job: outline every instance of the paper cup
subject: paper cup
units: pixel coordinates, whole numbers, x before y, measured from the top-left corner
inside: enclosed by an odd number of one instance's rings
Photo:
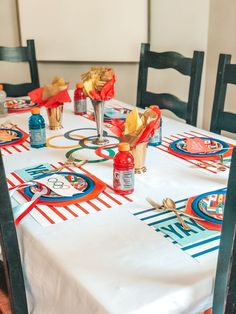
[[[135,168],[135,173],[139,174],[143,173],[147,171],[147,169],[145,165],[146,154],[147,150],[148,143],[143,143],[139,144],[133,148],[132,147],[131,152],[134,158]]]
[[[49,124],[49,129],[52,130],[61,130],[59,129],[63,128],[62,123],[63,105],[63,104],[55,108],[47,108],[47,112]]]

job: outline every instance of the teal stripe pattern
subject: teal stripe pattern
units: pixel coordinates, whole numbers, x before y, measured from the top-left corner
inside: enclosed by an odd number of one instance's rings
[[[170,221],[170,224],[175,218],[176,220],[176,215],[171,211],[158,212],[153,208],[147,208],[149,209],[133,211],[132,212],[133,215],[142,221],[164,237],[170,241],[175,245],[176,245],[186,253],[198,260],[200,260],[208,256],[219,249],[220,237],[220,232],[217,232],[213,235],[205,239],[201,239],[193,243],[187,244],[189,245],[181,246],[174,240],[168,235],[164,233],[158,229],[158,224]],[[183,199],[175,201],[177,210],[184,210],[187,200],[187,199]],[[217,191],[225,191],[225,189],[220,189]],[[182,214],[179,215],[183,216]]]

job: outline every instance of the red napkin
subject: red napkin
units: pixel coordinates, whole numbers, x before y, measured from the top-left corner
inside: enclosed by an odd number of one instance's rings
[[[211,150],[205,142],[204,140],[197,137],[193,138],[186,138],[186,150],[191,153],[206,153],[211,152]]]
[[[43,92],[43,88],[38,88],[28,93],[28,96],[31,98],[32,102],[39,104],[39,106],[44,106],[47,108],[55,108],[62,104],[66,102],[71,102],[71,99],[68,93],[68,90],[66,89],[59,91],[56,95],[49,98],[50,99],[44,100],[42,98]]]
[[[156,114],[156,119],[152,121],[148,124],[147,125],[143,131],[141,135],[140,137],[139,135],[137,142],[134,144],[137,145],[144,142],[148,142],[149,140],[154,134],[157,128],[158,129],[160,126],[161,115],[161,111],[159,107],[160,106],[155,106],[153,105],[148,108],[152,109]]]
[[[95,100],[109,100],[113,98],[114,96],[114,86],[116,79],[115,75],[113,75],[112,79],[105,83],[101,90],[101,91],[96,90],[92,90],[89,94],[90,97]]]
[[[111,119],[113,120],[109,120],[109,122],[108,122],[110,126],[109,127],[110,131],[114,133],[116,136],[121,137],[122,137],[122,133],[124,124],[124,121],[123,120],[115,119]]]

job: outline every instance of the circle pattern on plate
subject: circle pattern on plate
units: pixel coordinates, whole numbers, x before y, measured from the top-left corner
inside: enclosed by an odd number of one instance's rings
[[[206,193],[200,195],[193,200],[192,205],[192,209],[195,213],[196,214],[207,221],[217,224],[222,224],[226,194],[226,189],[224,190]]]
[[[224,141],[212,138],[204,137],[198,137],[203,140],[204,140],[205,144],[212,148],[212,151],[208,153],[192,153],[187,151],[185,147],[186,139],[187,138],[182,138],[172,142],[170,145],[170,149],[176,153],[181,154],[188,156],[197,157],[212,156],[216,156],[224,153],[229,149],[229,145],[225,142]],[[192,139],[195,137],[191,137]]]

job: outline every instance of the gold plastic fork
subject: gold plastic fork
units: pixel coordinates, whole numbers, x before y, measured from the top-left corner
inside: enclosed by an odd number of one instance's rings
[[[73,156],[72,158],[71,154],[62,166],[55,169],[47,170],[44,171],[44,173],[55,173],[60,172],[65,168],[68,166],[71,167],[76,167],[78,168],[82,166],[87,163],[88,160],[82,160],[82,161],[77,163],[75,162]]]
[[[152,199],[149,197],[146,198],[146,199],[151,206],[161,212],[162,211],[168,210],[172,210],[176,215],[176,211],[178,214],[180,213],[187,217],[192,218],[194,220],[205,221],[205,220],[199,217],[196,217],[190,214],[188,214],[183,211],[177,210],[174,208],[175,210],[174,212],[173,208],[170,208],[170,206],[164,206],[164,204],[160,204],[156,202]],[[172,205],[173,203],[175,204],[173,200],[172,203],[173,201]]]

